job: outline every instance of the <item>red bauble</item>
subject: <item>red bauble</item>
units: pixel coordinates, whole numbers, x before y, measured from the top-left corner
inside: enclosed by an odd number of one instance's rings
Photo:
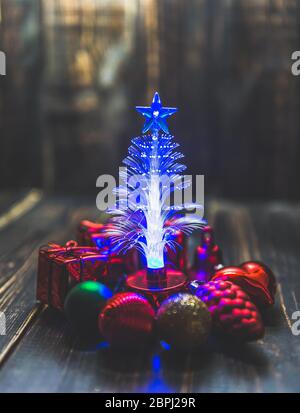
[[[276,291],[276,280],[273,273],[265,264],[254,261],[250,261],[244,263],[237,267],[224,267],[216,272],[212,277],[211,280],[228,280],[240,286],[258,306],[266,307],[274,304],[274,300]]]
[[[107,304],[99,316],[99,330],[112,347],[123,348],[139,348],[148,344],[151,340],[152,336],[155,312],[150,304],[145,298],[138,294],[130,292],[125,292],[117,294],[108,301]]]
[[[213,326],[216,332],[222,333],[227,337],[236,339],[240,341],[250,341],[258,339],[262,337],[264,333],[264,326],[259,312],[257,308],[246,293],[238,286],[229,281],[218,280],[211,281],[202,285],[198,284],[195,289],[194,284],[191,289],[194,289],[194,294],[206,304],[213,318]]]

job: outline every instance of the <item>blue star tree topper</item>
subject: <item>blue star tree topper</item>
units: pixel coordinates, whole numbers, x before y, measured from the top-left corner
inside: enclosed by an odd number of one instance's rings
[[[156,92],[153,97],[152,103],[150,107],[142,106],[136,106],[136,110],[143,115],[146,119],[146,121],[143,128],[142,133],[146,133],[150,130],[157,131],[162,130],[167,134],[169,132],[168,127],[165,119],[177,112],[177,108],[165,107],[162,106],[159,94]]]

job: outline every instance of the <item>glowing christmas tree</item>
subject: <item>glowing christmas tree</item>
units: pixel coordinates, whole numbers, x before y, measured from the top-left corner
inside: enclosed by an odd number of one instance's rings
[[[182,173],[187,167],[177,161],[184,156],[176,150],[179,145],[173,141],[173,136],[169,134],[166,119],[177,111],[177,108],[162,107],[159,94],[155,93],[150,107],[136,107],[137,111],[143,115],[146,119],[141,136],[134,138],[124,161],[126,168],[122,176],[125,184],[114,189],[117,196],[117,203],[108,212],[113,215],[112,222],[109,232],[113,243],[119,251],[125,251],[131,248],[135,247],[145,255],[147,263],[146,278],[150,281],[154,274],[162,279],[166,279],[165,262],[164,254],[167,246],[175,250],[174,234],[179,231],[189,235],[195,228],[200,228],[205,224],[198,214],[183,214],[187,209],[196,208],[202,208],[202,206],[194,203],[175,202],[170,206],[170,194],[175,191],[182,191],[192,183],[182,177]],[[147,282],[139,280],[138,284],[144,284]]]

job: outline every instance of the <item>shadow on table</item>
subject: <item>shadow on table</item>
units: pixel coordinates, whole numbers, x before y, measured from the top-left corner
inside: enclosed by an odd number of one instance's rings
[[[136,349],[130,351],[122,349],[112,349],[100,336],[88,337],[77,337],[69,328],[61,314],[53,313],[50,309],[44,320],[52,330],[57,330],[55,334],[62,335],[66,346],[77,352],[89,353],[93,361],[98,367],[94,371],[100,382],[105,382],[105,387],[121,391],[152,392],[179,392],[186,387],[190,392],[192,384],[184,384],[188,381],[192,382],[195,375],[198,389],[202,386],[207,389],[207,376],[214,377],[222,374],[230,379],[247,381],[247,377],[251,378],[251,372],[254,368],[257,375],[261,377],[267,375],[269,370],[269,360],[261,343],[254,343],[244,344],[227,341],[220,337],[212,336],[207,344],[195,352],[174,351],[163,343],[152,342],[148,348]],[[237,362],[243,367],[240,369],[228,370],[228,358]]]

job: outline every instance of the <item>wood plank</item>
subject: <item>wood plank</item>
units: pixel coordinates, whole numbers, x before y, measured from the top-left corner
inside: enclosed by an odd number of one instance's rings
[[[156,348],[152,352],[132,355],[116,354],[105,348],[87,347],[69,334],[64,318],[60,315],[49,310],[44,310],[31,326],[4,365],[0,373],[0,390],[4,392],[21,390],[27,392],[88,392],[161,391],[232,392],[299,391],[300,365],[300,339],[292,335],[287,319],[297,307],[297,295],[300,287],[298,273],[299,260],[297,248],[299,244],[299,229],[300,206],[295,206],[268,204],[254,204],[247,206],[220,200],[211,202],[208,209],[209,222],[215,227],[217,240],[224,252],[227,264],[237,263],[250,258],[261,259],[276,271],[281,286],[275,308],[266,315],[267,330],[265,338],[255,343],[236,347],[212,340],[205,350],[194,356],[186,354],[179,355]],[[92,208],[74,208],[73,216],[60,234],[58,226],[65,218],[58,219],[57,228],[51,227],[50,232],[62,239],[80,217],[89,217],[96,213]],[[21,291],[17,295],[19,303],[31,294],[34,287],[34,275],[27,275],[22,299]],[[47,227],[43,228],[45,238]]]
[[[15,191],[1,191],[0,196],[0,213],[1,215],[5,212],[15,203],[21,199],[28,194],[29,190],[21,190],[17,191],[13,190]]]
[[[26,321],[27,317],[31,317],[35,307],[35,291],[37,264],[37,256],[39,246],[44,244],[51,240],[64,243],[72,236],[74,237],[75,227],[78,221],[78,212],[80,216],[80,209],[74,200],[67,201],[63,199],[53,201],[49,199],[43,201],[29,212],[0,232],[1,256],[0,275],[0,311],[4,312],[6,319],[6,336],[0,336],[0,351],[6,352]]]
[[[275,273],[279,282],[279,287],[277,297],[277,304],[275,310],[279,312],[277,320],[273,315],[273,311],[269,314],[267,319],[272,336],[265,339],[265,343],[267,347],[268,355],[272,352],[272,368],[276,373],[276,381],[278,392],[287,389],[299,392],[300,388],[299,382],[300,360],[300,341],[299,336],[292,335],[291,326],[292,322],[291,317],[294,311],[298,310],[298,304],[300,288],[299,269],[300,260],[299,255],[300,233],[300,210],[299,205],[294,206],[284,203],[270,203],[259,209],[256,206],[251,212],[251,221],[256,239],[253,244],[259,252],[258,257],[271,266]]]

